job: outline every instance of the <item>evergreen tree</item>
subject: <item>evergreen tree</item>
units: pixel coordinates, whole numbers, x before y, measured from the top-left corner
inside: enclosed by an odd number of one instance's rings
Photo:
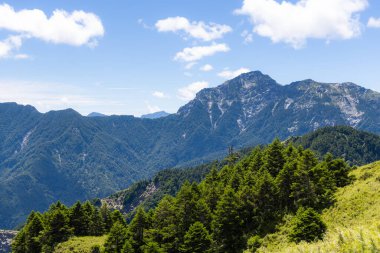
[[[144,243],[144,231],[149,228],[148,227],[148,221],[147,216],[143,208],[139,207],[137,211],[135,216],[129,225],[129,232],[131,235],[133,241],[132,245],[135,251],[139,253],[139,249]]]
[[[29,221],[25,227],[24,229],[25,235],[25,253],[40,253],[42,248],[42,244],[40,240],[41,238],[41,234],[44,229],[43,220],[42,222],[41,215],[37,213],[36,213],[31,220],[29,219],[28,218]]]
[[[256,179],[256,184],[254,188],[254,194],[255,198],[254,203],[256,209],[256,213],[255,215],[258,221],[258,226],[257,230],[261,233],[266,232],[270,232],[274,228],[275,222],[277,218],[278,213],[277,212],[279,207],[278,204],[278,190],[273,178],[269,172],[264,168],[258,172]]]
[[[336,159],[331,161],[326,161],[327,163],[328,169],[331,171],[336,183],[337,188],[338,187],[343,187],[351,183],[353,179],[353,178],[349,176],[350,168],[343,159]]]
[[[203,185],[202,186],[204,198],[211,212],[215,212],[216,206],[221,194],[221,191],[219,186],[219,182],[220,178],[218,174],[218,172],[215,166],[214,166],[206,177]]]
[[[43,238],[43,251],[51,252],[56,244],[68,240],[69,237],[73,235],[73,229],[69,227],[69,219],[64,209],[58,208],[54,208],[50,213],[47,223],[47,225],[44,231]]]
[[[91,217],[92,223],[92,227],[90,231],[90,235],[99,236],[103,234],[104,234],[105,230],[105,226],[100,212],[98,208],[95,208],[93,215]]]
[[[177,240],[176,236],[178,233],[177,216],[177,210],[175,206],[174,198],[170,196],[165,196],[159,203],[153,215],[153,231],[154,240],[159,243],[166,252],[170,252],[174,250],[176,246],[176,242]]]
[[[112,226],[109,235],[105,243],[105,252],[110,253],[121,253],[125,243],[127,239],[127,229],[124,227],[126,226],[118,221]]]
[[[87,226],[86,222],[85,215],[84,211],[82,207],[82,204],[78,201],[70,208],[69,213],[69,220],[70,228],[71,226],[74,230],[74,235],[78,236],[82,236],[86,235],[86,226]]]
[[[17,233],[16,237],[13,239],[11,247],[13,253],[25,253],[27,252],[26,243],[25,244],[26,238],[26,234],[24,230],[22,230],[18,233]]]
[[[283,156],[284,147],[280,140],[277,138],[266,148],[265,152],[264,161],[264,167],[268,170],[270,174],[274,177],[278,174],[283,167],[285,162],[284,155]]]
[[[227,187],[223,195],[219,201],[216,208],[215,215],[213,221],[213,230],[215,238],[220,249],[220,251],[225,252],[233,253],[234,252],[240,252],[244,245],[244,240],[241,227],[243,223],[239,213],[240,205],[240,200],[231,187]]]
[[[209,233],[203,224],[199,222],[195,222],[195,223],[191,225],[184,238],[184,242],[181,248],[181,252],[190,253],[201,253],[208,252],[210,248],[211,244],[211,237]]]
[[[83,219],[85,224],[84,225],[84,234],[87,235],[93,235],[92,231],[94,231],[94,222],[93,218],[95,211],[95,209],[93,205],[88,201],[87,201],[82,205]]]
[[[126,221],[125,219],[119,210],[115,210],[111,213],[110,217],[111,215],[112,224],[116,224],[114,223],[118,222],[123,225],[125,226],[126,225]]]
[[[131,239],[127,239],[124,244],[121,252],[124,253],[135,253],[135,252],[134,248],[132,244],[132,240]]]
[[[294,200],[295,202],[292,192],[292,185],[295,179],[295,174],[298,169],[299,163],[297,159],[297,158],[292,156],[292,159],[289,159],[285,164],[282,170],[280,171],[275,180],[277,186],[279,190],[279,196],[278,196],[281,209],[285,212],[289,210],[294,210],[295,212],[295,205]]]
[[[326,230],[326,225],[321,219],[319,214],[311,208],[306,209],[300,208],[297,212],[296,216],[294,217],[293,222],[292,228],[289,236],[291,240],[296,242],[305,241],[310,242],[322,239]]]
[[[106,204],[105,204],[101,206],[100,210],[100,214],[102,218],[102,221],[104,225],[104,228],[105,232],[109,232],[113,224],[111,216],[111,213]]]

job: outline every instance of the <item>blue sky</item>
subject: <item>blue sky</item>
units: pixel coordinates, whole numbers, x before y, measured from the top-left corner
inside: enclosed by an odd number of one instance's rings
[[[380,56],[380,1],[368,0],[306,0],[302,1],[248,0],[232,0],[228,1],[206,0],[73,1],[32,1],[7,1],[0,4],[0,102],[13,101],[24,104],[31,104],[43,112],[71,107],[85,115],[93,111],[109,114],[128,114],[139,115],[160,110],[175,112],[190,99],[200,88],[216,86],[239,73],[251,70],[261,70],[282,84],[310,78],[323,82],[341,82],[350,81],[380,92],[379,60]]]

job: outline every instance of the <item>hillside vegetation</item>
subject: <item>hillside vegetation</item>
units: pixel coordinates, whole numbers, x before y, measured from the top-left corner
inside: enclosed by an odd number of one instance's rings
[[[166,194],[173,196],[177,193],[183,183],[186,181],[199,183],[210,171],[213,166],[217,166],[218,170],[222,168],[225,164],[225,160],[219,162],[207,163],[199,166],[188,168],[184,168],[166,169],[159,172],[150,180],[145,180],[135,183],[127,189],[116,193],[106,198],[102,199],[102,202],[107,204],[109,207],[120,210],[124,213],[134,213],[137,206],[141,205],[146,209],[154,208],[163,197]],[[344,126],[338,126],[334,127],[324,127],[300,137],[293,137],[287,140],[286,143],[293,142],[296,147],[300,145],[313,150],[320,160],[327,152],[331,153],[336,157],[344,157],[347,162],[352,165],[358,165],[367,164],[375,161],[380,160],[380,136],[353,128]],[[245,157],[253,148],[249,149],[243,149],[238,151],[239,157]]]
[[[337,157],[344,158],[349,163],[353,165],[365,165],[380,160],[380,136],[375,134],[359,130],[346,126],[337,126],[335,127],[327,127],[321,128],[313,132],[306,134],[301,137],[292,137],[287,141],[291,141],[296,145],[300,145],[305,148],[309,148],[318,154],[321,159],[325,154],[330,153]]]
[[[105,242],[106,238],[106,236],[89,236],[85,237],[75,237],[71,238],[67,241],[59,244],[55,247],[54,253],[95,253],[98,248],[100,251],[105,250],[103,246]]]
[[[358,179],[353,184],[339,189],[335,195],[336,199],[335,205],[324,211],[322,215],[322,219],[327,225],[327,233],[322,241],[309,243],[303,242],[297,245],[289,242],[287,238],[289,231],[289,224],[283,225],[276,234],[269,235],[264,239],[263,246],[256,252],[275,252],[292,253],[307,252],[311,253],[348,252],[369,252],[373,253],[380,252],[380,162],[376,162],[359,168],[350,173]]]
[[[258,147],[237,162],[238,158],[234,152],[226,159],[227,163],[219,172],[215,166],[199,184],[186,181],[175,196],[166,196],[158,203],[157,207],[146,212],[142,207],[138,208],[132,220],[128,223],[122,218],[118,210],[110,214],[105,206],[100,209],[94,207],[88,202],[82,205],[78,203],[69,208],[59,203],[55,204],[44,214],[32,213],[26,225],[17,236],[13,245],[14,253],[29,253],[31,249],[39,249],[43,252],[53,252],[59,243],[67,241],[73,236],[98,236],[108,234],[104,247],[106,252],[134,252],[138,253],[147,252],[228,252],[235,253],[257,244],[268,234],[275,232],[284,217],[296,215],[299,225],[293,232],[293,240],[298,241],[322,238],[326,228],[318,213],[333,204],[335,200],[334,195],[337,189],[350,183],[352,179],[348,174],[351,168],[341,159],[334,159],[330,154],[319,162],[313,152],[290,144],[286,146],[277,139],[273,143],[264,148]],[[304,233],[306,228],[313,228],[305,237]]]

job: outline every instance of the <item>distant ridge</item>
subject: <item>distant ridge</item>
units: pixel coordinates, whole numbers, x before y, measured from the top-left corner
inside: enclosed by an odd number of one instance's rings
[[[157,112],[156,112],[148,114],[142,115],[141,118],[154,119],[162,118],[167,116],[170,115],[170,114],[164,111],[159,111]]]
[[[101,113],[95,112],[91,112],[91,113],[86,116],[89,117],[106,117],[107,115]]]

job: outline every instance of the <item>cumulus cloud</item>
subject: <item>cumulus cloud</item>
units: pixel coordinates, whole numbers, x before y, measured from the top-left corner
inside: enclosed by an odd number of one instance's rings
[[[380,18],[377,18],[371,17],[368,22],[367,25],[368,27],[375,28],[380,28]]]
[[[226,52],[230,51],[230,48],[225,44],[215,44],[215,43],[209,46],[203,46],[189,47],[184,49],[180,52],[178,52],[174,58],[175,60],[180,61],[191,62],[199,60],[207,56],[211,56],[219,52]]]
[[[155,97],[160,98],[165,98],[166,96],[163,92],[159,91],[155,91],[151,94]]]
[[[207,64],[203,66],[200,68],[201,71],[208,72],[213,70],[213,66],[209,64]]]
[[[8,38],[2,41],[0,41],[0,58],[10,57],[12,51],[17,49],[21,47],[22,43],[22,37],[20,36],[9,36]]]
[[[219,73],[218,72],[218,76],[223,78],[226,79],[232,79],[244,73],[250,72],[250,69],[246,68],[239,68],[239,69],[232,71],[234,70],[225,70]]]
[[[169,18],[158,20],[155,25],[156,29],[160,32],[183,32],[188,37],[205,41],[211,41],[222,38],[225,34],[232,31],[232,29],[230,26],[213,23],[206,23],[202,21],[196,21],[190,22],[187,18],[183,17],[169,17]]]
[[[270,38],[274,43],[283,42],[289,44],[295,48],[299,48],[305,45],[307,39],[322,39],[328,41],[336,39],[350,39],[360,35],[361,31],[361,24],[357,14],[367,8],[368,4],[368,0],[301,0],[295,3],[285,0],[280,2],[273,0],[244,0],[242,8],[235,11],[236,14],[244,15],[248,15],[254,26],[253,31],[261,36]]]
[[[188,101],[193,99],[196,95],[196,93],[205,88],[209,87],[209,83],[205,81],[198,81],[200,82],[195,82],[185,87],[179,89],[178,92],[178,96],[181,100]]]
[[[82,11],[74,11],[70,13],[63,10],[55,10],[49,18],[42,10],[36,9],[27,9],[16,11],[9,4],[0,4],[0,30],[5,30],[9,32],[19,34],[10,37],[4,41],[0,42],[0,57],[9,56],[12,51],[21,47],[23,39],[34,38],[42,40],[46,42],[57,44],[65,44],[75,46],[79,46],[86,45],[92,47],[97,45],[96,38],[100,37],[104,35],[104,29],[101,20],[95,14]],[[17,41],[11,41],[16,37]]]

